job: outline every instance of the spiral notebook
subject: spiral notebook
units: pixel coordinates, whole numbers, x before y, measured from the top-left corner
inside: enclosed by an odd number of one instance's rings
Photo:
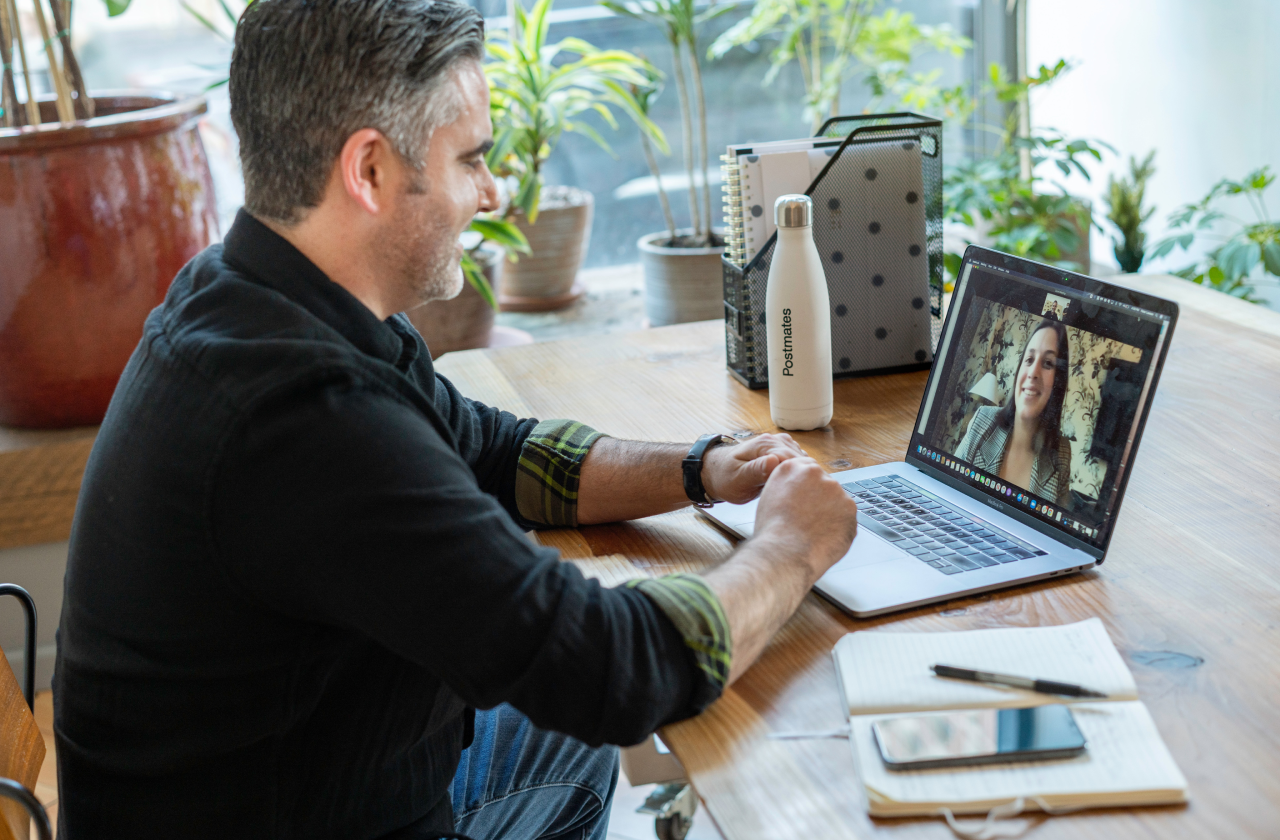
[[[800,140],[755,144],[730,145],[722,161],[724,204],[726,227],[726,255],[739,265],[743,265],[765,245],[776,229],[772,206],[777,198],[785,194],[803,193],[818,176],[842,141],[829,138],[809,138]]]
[[[834,651],[837,674],[850,717],[850,741],[871,814],[878,817],[938,815],[945,808],[956,814],[983,813],[1025,797],[1027,809],[1113,807],[1173,804],[1187,802],[1187,782],[1164,743],[1149,712],[1138,698],[1135,681],[1098,618],[1052,627],[998,629],[940,633],[855,632],[839,640]],[[1017,708],[1064,701],[1045,694],[939,678],[930,673],[930,665],[941,663],[1079,684],[1107,693],[1110,699],[1071,702],[1072,712],[1087,741],[1086,753],[1073,759],[908,771],[889,771],[884,766],[870,729],[877,720],[907,714],[967,708]]]

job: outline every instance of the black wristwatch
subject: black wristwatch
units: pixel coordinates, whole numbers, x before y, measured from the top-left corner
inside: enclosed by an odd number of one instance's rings
[[[701,476],[704,455],[711,448],[722,443],[734,444],[738,441],[731,437],[719,434],[709,434],[699,437],[682,461],[682,468],[684,488],[688,497],[698,507],[710,507],[716,502],[707,495]]]

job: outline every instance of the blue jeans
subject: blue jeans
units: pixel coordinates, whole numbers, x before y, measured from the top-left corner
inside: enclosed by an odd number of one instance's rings
[[[618,777],[618,751],[616,747],[591,748],[569,736],[536,728],[524,715],[505,704],[488,711],[476,711],[474,741],[463,753],[450,792],[457,832],[477,840],[555,838],[566,840],[605,840],[613,794]]]

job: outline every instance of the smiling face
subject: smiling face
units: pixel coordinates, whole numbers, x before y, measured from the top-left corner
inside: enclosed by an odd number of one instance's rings
[[[462,288],[463,278],[460,266],[462,247],[457,239],[478,212],[494,211],[498,206],[497,188],[483,157],[492,144],[492,129],[489,114],[488,88],[478,63],[463,60],[447,84],[455,86],[460,108],[455,120],[436,129],[431,136],[422,171],[408,173],[385,242],[385,253],[394,263],[393,272],[404,287],[405,309],[433,300],[454,298]]]
[[[1021,419],[1034,420],[1039,418],[1048,403],[1053,391],[1059,351],[1057,333],[1052,329],[1040,329],[1032,337],[1025,350],[1017,373],[1014,396],[1017,416]]]

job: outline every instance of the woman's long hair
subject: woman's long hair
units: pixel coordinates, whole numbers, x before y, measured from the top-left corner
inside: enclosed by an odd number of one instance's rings
[[[1044,447],[1050,454],[1056,466],[1058,458],[1061,436],[1061,418],[1069,377],[1070,345],[1067,330],[1060,321],[1045,318],[1030,334],[1020,356],[1014,383],[1006,402],[996,415],[997,424],[1003,428],[1011,430],[1016,412],[1015,401],[1018,374],[1025,358],[1027,348],[1036,334],[1041,330],[1048,329],[1054,331],[1058,339],[1058,354],[1055,363],[1055,373],[1051,395],[1039,418],[1039,429],[1043,434]]]

